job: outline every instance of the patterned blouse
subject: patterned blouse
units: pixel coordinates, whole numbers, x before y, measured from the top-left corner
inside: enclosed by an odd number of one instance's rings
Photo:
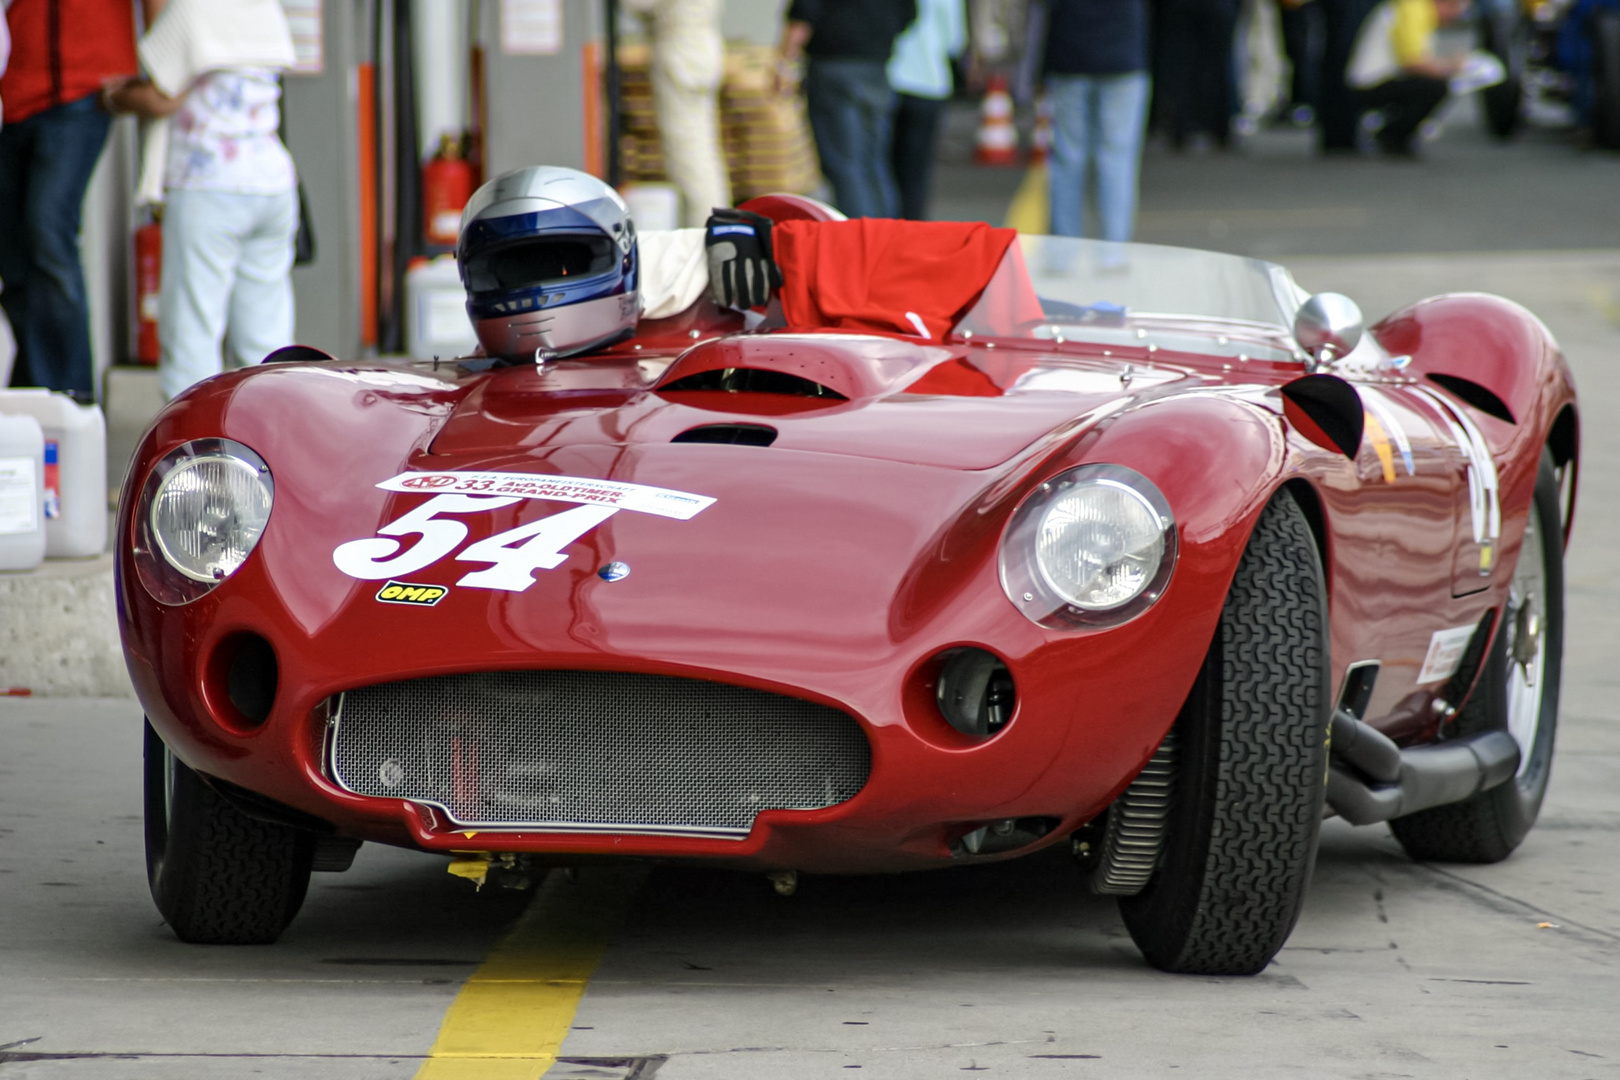
[[[295,167],[278,134],[280,86],[275,72],[267,69],[243,68],[210,72],[197,79],[172,119],[165,178],[165,188],[198,189],[254,194],[278,194],[292,189],[296,182]]]

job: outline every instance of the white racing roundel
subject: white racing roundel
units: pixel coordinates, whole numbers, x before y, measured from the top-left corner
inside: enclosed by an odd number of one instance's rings
[[[520,592],[534,584],[533,571],[555,568],[567,559],[562,550],[622,509],[686,521],[716,501],[711,497],[623,482],[574,477],[492,472],[407,472],[375,485],[383,490],[431,495],[429,499],[377,529],[377,535],[341,543],[333,552],[333,563],[346,575],[363,580],[381,580],[411,575],[454,553],[457,561],[491,564],[488,569],[471,571],[460,578],[457,585]],[[461,548],[471,531],[461,517],[514,505],[525,498],[578,503],[577,507],[514,527]]]

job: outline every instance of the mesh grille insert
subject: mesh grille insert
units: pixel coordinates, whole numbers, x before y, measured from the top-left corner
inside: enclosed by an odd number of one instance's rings
[[[356,794],[414,800],[440,806],[458,825],[492,827],[538,826],[619,831],[747,833],[762,809],[819,809],[846,801],[860,791],[870,772],[870,746],[858,723],[838,709],[768,692],[693,679],[634,673],[543,671],[486,673],[422,678],[362,688],[342,695],[332,752],[333,780]]]

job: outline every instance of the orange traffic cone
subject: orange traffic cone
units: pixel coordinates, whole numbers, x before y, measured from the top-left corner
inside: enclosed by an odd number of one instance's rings
[[[998,74],[991,77],[981,105],[979,129],[977,133],[975,159],[978,164],[1002,166],[1016,165],[1018,156],[1017,132],[1013,124],[1013,105],[1004,76]]]
[[[1048,160],[1053,140],[1050,105],[1044,93],[1036,97],[1035,112],[1035,121],[1032,137],[1029,161],[1031,165],[1043,164]]]

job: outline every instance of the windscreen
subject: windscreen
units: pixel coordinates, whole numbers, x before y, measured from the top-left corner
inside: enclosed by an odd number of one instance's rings
[[[956,333],[977,336],[1129,343],[1147,333],[1236,334],[1251,342],[1272,341],[1286,349],[1293,316],[1305,295],[1282,267],[1247,257],[1154,245],[1112,243],[1060,237],[1021,235],[976,303],[955,326]]]
[[[593,276],[611,270],[615,263],[615,245],[606,237],[539,237],[510,244],[476,256],[468,262],[468,284],[472,292],[504,291],[556,283],[572,278]]]

